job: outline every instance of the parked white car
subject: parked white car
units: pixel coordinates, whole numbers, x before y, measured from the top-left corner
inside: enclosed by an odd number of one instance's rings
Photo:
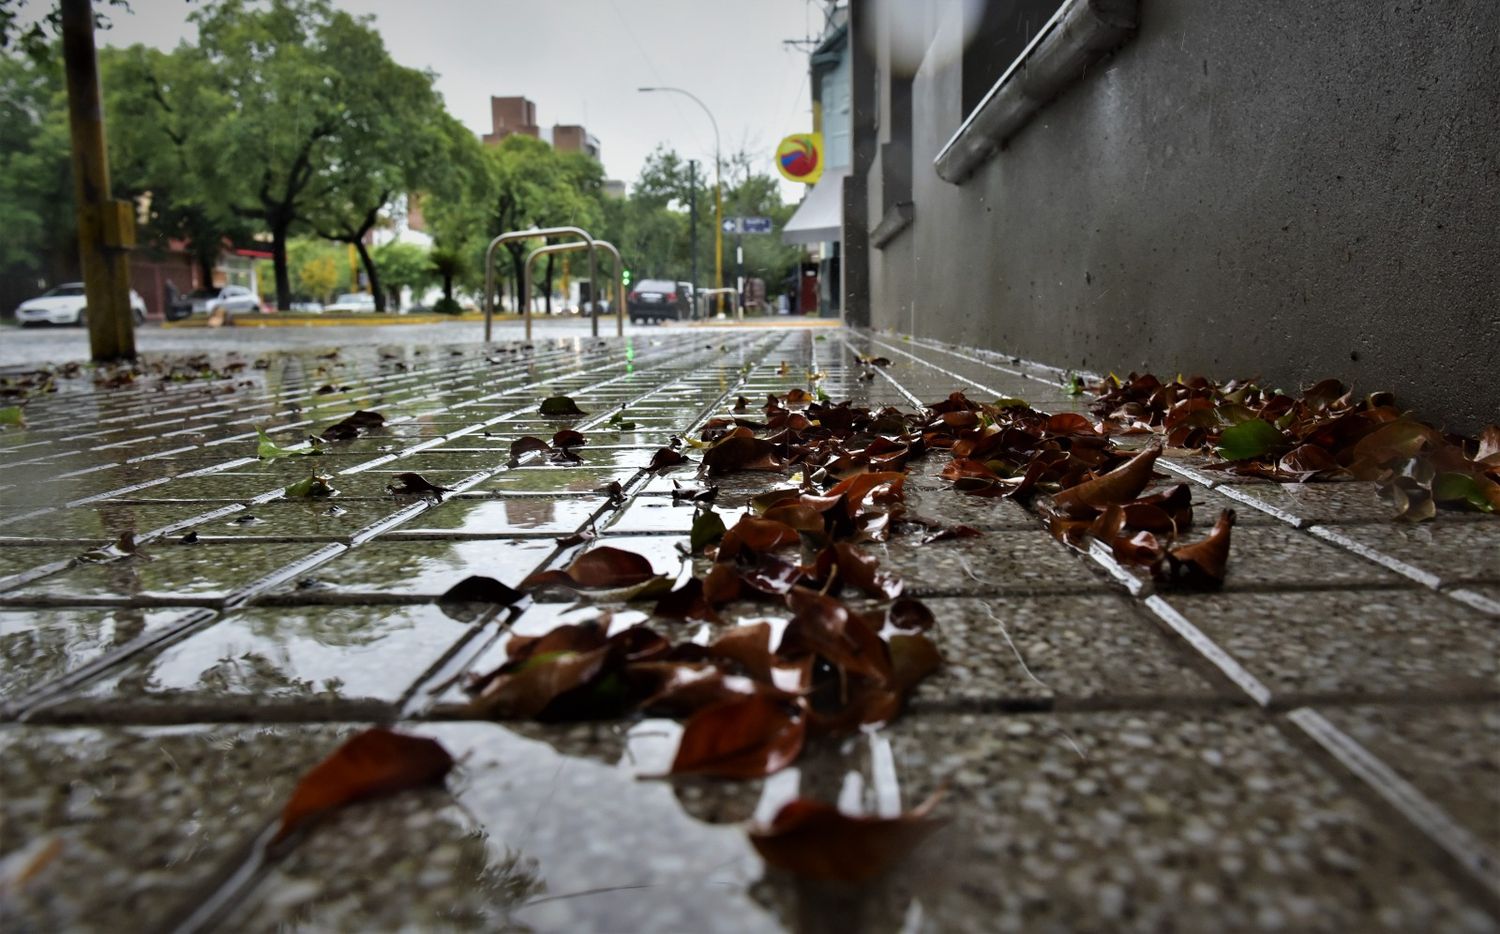
[[[324,310],[330,312],[374,312],[376,308],[374,297],[368,293],[346,293],[338,296],[336,301],[326,306]]]
[[[60,285],[35,298],[25,301],[18,306],[15,313],[16,321],[23,326],[39,324],[70,325],[82,326],[87,323],[87,304],[84,283],[75,282]],[[143,323],[146,315],[146,308],[143,298],[133,289],[129,296],[136,325]]]

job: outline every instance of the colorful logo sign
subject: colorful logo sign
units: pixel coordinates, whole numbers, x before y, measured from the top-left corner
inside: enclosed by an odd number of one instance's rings
[[[811,184],[818,181],[823,171],[822,144],[821,133],[799,133],[786,136],[777,147],[776,160],[779,171],[789,181]]]

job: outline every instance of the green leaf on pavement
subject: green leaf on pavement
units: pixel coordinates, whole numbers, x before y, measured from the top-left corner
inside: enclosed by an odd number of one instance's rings
[[[0,407],[0,425],[24,426],[25,422],[21,407],[19,406],[7,406],[5,407]]]
[[[726,532],[726,527],[720,516],[711,509],[707,509],[696,518],[691,529],[690,538],[691,551],[696,554],[700,552],[707,545],[718,542]]]
[[[1286,438],[1276,427],[1260,419],[1250,419],[1226,429],[1221,433],[1219,455],[1228,460],[1236,461],[1260,457],[1286,446]]]
[[[1495,509],[1474,477],[1463,473],[1450,472],[1437,475],[1432,484],[1432,499],[1438,502],[1465,502],[1475,509],[1484,512],[1491,512]]]
[[[263,429],[257,429],[258,442],[257,455],[260,459],[273,460],[281,457],[303,455],[321,455],[322,451],[317,447],[311,445],[299,448],[288,448],[280,446],[272,441]]]
[[[303,480],[289,485],[284,490],[284,495],[288,497],[303,498],[324,498],[336,495],[338,491],[330,485],[331,476],[323,475],[313,475]]]

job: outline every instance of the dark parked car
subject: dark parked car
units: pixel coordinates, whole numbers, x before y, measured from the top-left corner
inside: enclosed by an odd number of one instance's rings
[[[646,279],[634,284],[627,297],[627,308],[630,319],[635,323],[668,320],[691,320],[694,316],[692,304],[691,288],[690,284],[666,280]]]

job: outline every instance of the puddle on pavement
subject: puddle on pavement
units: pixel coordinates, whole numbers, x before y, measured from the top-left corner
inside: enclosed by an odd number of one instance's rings
[[[65,674],[143,636],[169,628],[193,612],[179,608],[168,609],[121,608],[104,610],[79,608],[49,609],[0,609],[0,696],[11,699]]]
[[[375,719],[391,716],[395,705],[428,670],[475,630],[472,625],[450,618],[434,605],[345,607],[333,606],[249,608],[232,613],[158,652],[137,659],[60,705],[72,715],[89,714],[109,720],[123,716],[250,720],[275,707],[287,714],[332,718]]]
[[[483,575],[515,587],[557,547],[551,538],[458,540],[448,539],[415,539],[397,540],[381,538],[359,546],[279,589],[283,592],[311,589],[323,593],[345,592],[394,594],[435,598],[469,576]]]
[[[402,533],[444,532],[477,535],[498,535],[520,532],[554,532],[560,535],[574,531],[590,518],[606,501],[600,497],[555,497],[528,496],[491,499],[454,498],[435,507],[401,528]]]

